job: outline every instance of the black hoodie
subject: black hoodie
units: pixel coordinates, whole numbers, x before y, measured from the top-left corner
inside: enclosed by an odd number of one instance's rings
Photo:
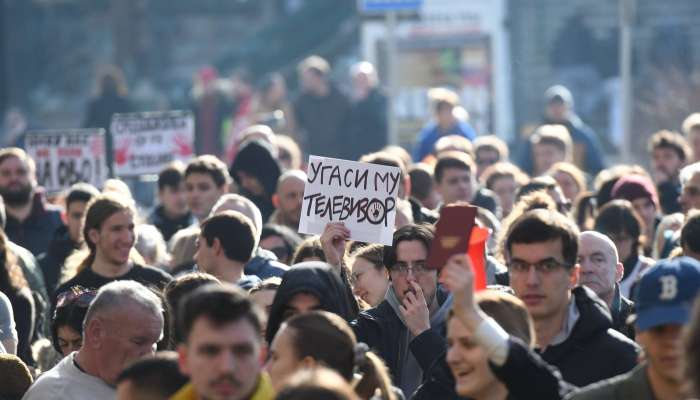
[[[67,226],[61,226],[55,231],[54,236],[49,243],[47,251],[39,256],[37,260],[43,273],[47,291],[49,298],[53,297],[54,291],[58,285],[65,261],[69,255],[80,247],[78,243],[74,242],[70,237]]]
[[[612,320],[606,304],[596,296],[590,289],[583,287],[578,287],[572,290],[572,294],[579,313],[579,317],[567,339],[560,344],[547,347],[540,355],[546,362],[558,368],[565,381],[580,387],[628,372],[636,366],[637,360],[638,346],[622,334],[612,329]]]
[[[271,343],[275,335],[284,321],[283,316],[288,304],[296,294],[305,293],[313,295],[319,299],[320,303],[319,309],[336,314],[349,322],[356,318],[358,311],[357,304],[346,286],[341,279],[333,270],[331,266],[323,262],[312,261],[296,264],[282,275],[282,282],[275,295],[269,314],[266,335],[267,342]]]
[[[244,145],[238,153],[230,168],[230,174],[240,187],[241,182],[237,172],[241,171],[258,179],[266,193],[262,196],[254,195],[241,188],[241,194],[250,199],[260,210],[264,222],[266,222],[275,209],[271,199],[276,190],[277,182],[281,173],[279,165],[273,155],[272,145],[264,141],[258,140],[254,140]]]

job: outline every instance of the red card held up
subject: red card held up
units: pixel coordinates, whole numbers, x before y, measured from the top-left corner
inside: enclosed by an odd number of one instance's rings
[[[487,284],[486,269],[486,252],[485,254],[486,245],[489,235],[489,230],[481,227],[475,226],[472,230],[469,243],[468,254],[472,263],[474,275],[474,289],[478,291],[486,289]]]
[[[467,254],[472,228],[474,227],[477,211],[476,207],[464,204],[457,204],[443,207],[440,212],[440,216],[436,224],[436,230],[426,263],[429,269],[441,269],[452,255],[459,254]]]

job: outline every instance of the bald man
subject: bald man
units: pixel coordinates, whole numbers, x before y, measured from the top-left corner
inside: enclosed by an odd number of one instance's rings
[[[271,216],[269,222],[286,226],[295,231],[298,231],[305,185],[307,178],[306,173],[300,170],[289,170],[280,176],[278,181],[276,193],[273,196],[272,200],[276,210]]]
[[[634,332],[632,326],[626,323],[628,316],[633,312],[634,304],[628,299],[621,296],[618,284],[624,272],[624,268],[619,258],[615,245],[609,237],[598,232],[592,231],[585,231],[579,235],[578,264],[580,273],[579,284],[585,286],[594,291],[607,306],[610,311],[613,322],[613,328],[634,340]]]

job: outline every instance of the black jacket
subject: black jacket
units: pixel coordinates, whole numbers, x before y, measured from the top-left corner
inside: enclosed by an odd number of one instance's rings
[[[52,205],[46,203],[42,192],[38,191],[34,195],[31,213],[25,220],[21,222],[8,214],[5,227],[5,233],[10,240],[20,246],[25,248],[31,252],[35,257],[47,251],[49,243],[53,237],[56,230],[64,225],[61,216],[61,211],[59,207]]]
[[[306,92],[302,93],[294,102],[293,107],[298,129],[306,139],[306,154],[349,159],[352,153],[344,148],[345,141],[343,136],[346,134],[351,105],[346,96],[331,83],[327,96],[322,97]]]
[[[620,294],[619,286],[615,284],[615,292],[612,304],[610,308],[613,324],[613,329],[627,336],[630,340],[634,340],[635,336],[635,331],[633,325],[626,323],[630,315],[634,314],[634,303]]]
[[[114,277],[105,277],[94,272],[90,266],[77,273],[73,278],[62,284],[57,288],[52,299],[52,310],[55,309],[57,299],[61,293],[68,291],[74,286],[81,286],[87,289],[97,290],[108,283],[119,280],[132,280],[140,283],[150,288],[160,292],[172,279],[171,275],[164,271],[153,267],[134,264],[128,272],[120,276]]]
[[[411,206],[412,213],[413,219],[415,224],[420,224],[425,223],[432,224],[436,223],[439,217],[438,213],[423,207],[419,201],[412,197],[408,199]]]
[[[575,388],[563,380],[559,371],[554,367],[548,364],[534,352],[529,349],[519,338],[510,337],[508,355],[505,362],[501,367],[489,362],[492,373],[508,388],[508,400],[526,400],[530,399],[547,400],[560,400],[568,393],[572,392]],[[455,380],[446,361],[446,356],[444,352],[438,361],[432,366],[424,384],[414,393],[412,400],[426,400],[439,399],[443,400],[460,399],[455,390]]]
[[[630,399],[639,400],[654,400],[656,399],[647,374],[647,364],[643,364],[626,374],[622,375],[590,385],[568,396],[566,400],[626,400]]]
[[[578,287],[572,290],[574,300],[579,313],[579,317],[570,335],[563,343],[547,347],[541,355],[546,362],[558,368],[565,380],[577,386],[583,386],[630,371],[637,363],[638,346],[622,334],[612,329],[612,322],[609,310],[603,301],[598,298],[590,289],[583,287]]]
[[[158,205],[151,213],[148,217],[148,223],[155,226],[161,233],[165,241],[168,242],[177,231],[188,227],[192,225],[196,222],[193,216],[189,211],[184,215],[176,219],[172,219],[166,216],[164,208],[162,205]]]
[[[75,250],[79,248],[79,244],[75,243],[70,237],[68,230],[66,226],[62,226],[56,231],[52,240],[50,241],[47,252],[40,255],[37,259],[45,280],[46,288],[49,298],[53,297],[53,293],[57,286],[60,279],[64,263],[68,256]]]
[[[657,185],[657,189],[660,205],[664,215],[666,215],[682,211],[680,205],[678,198],[681,193],[681,185],[679,181],[670,180],[669,181],[663,182]]]
[[[338,275],[333,271],[331,266],[323,262],[303,262],[286,271],[282,277],[282,282],[276,293],[269,312],[266,334],[266,341],[271,344],[284,319],[284,315],[287,305],[296,294],[303,293],[311,294],[318,298],[320,303],[319,309],[337,314],[348,322],[355,318],[358,310],[356,301],[348,296],[349,292]]]
[[[484,188],[479,188],[471,202],[472,205],[480,207],[485,209],[489,211],[495,215],[501,215],[499,201],[495,193],[488,189]]]
[[[346,156],[353,160],[358,159],[363,155],[376,151],[384,147],[387,143],[387,97],[379,88],[373,88],[369,93],[367,97],[352,104],[347,124],[347,132],[344,136]]]
[[[392,382],[397,383],[402,375],[403,362],[400,358],[401,351],[400,347],[401,337],[406,334],[407,328],[393,309],[387,300],[383,300],[377,307],[361,312],[355,321],[351,324],[355,332],[358,342],[366,343],[370,348],[384,360],[392,376]],[[428,371],[432,366],[446,350],[446,322],[430,329],[413,338],[409,345],[409,349],[414,356],[423,371]],[[449,293],[440,286],[436,292],[438,304],[442,305],[447,300]]]

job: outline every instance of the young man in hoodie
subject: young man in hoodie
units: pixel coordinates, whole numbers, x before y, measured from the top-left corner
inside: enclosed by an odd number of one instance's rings
[[[514,221],[507,233],[504,248],[511,286],[516,294],[525,304],[534,321],[537,340],[536,349],[546,362],[558,368],[566,381],[579,387],[627,372],[636,365],[638,347],[622,334],[612,329],[612,320],[606,304],[589,289],[579,285],[579,269],[577,262],[579,232],[574,223],[563,215],[549,210],[538,209],[527,212]]]
[[[391,284],[384,301],[374,308],[360,313],[352,324],[359,342],[365,342],[384,359],[393,377],[393,381],[408,398],[423,381],[423,375],[446,349],[445,328],[445,320],[453,298],[437,284],[437,271],[427,269],[426,264],[429,248],[434,236],[432,229],[424,225],[409,224],[399,229],[394,233],[392,246],[384,246],[384,264],[389,270]]]
[[[158,195],[159,203],[148,217],[148,223],[154,225],[161,233],[166,243],[179,230],[195,224],[195,220],[192,214],[188,209],[185,194],[184,171],[185,167],[181,162],[177,161],[170,164],[161,171],[158,176]]]

